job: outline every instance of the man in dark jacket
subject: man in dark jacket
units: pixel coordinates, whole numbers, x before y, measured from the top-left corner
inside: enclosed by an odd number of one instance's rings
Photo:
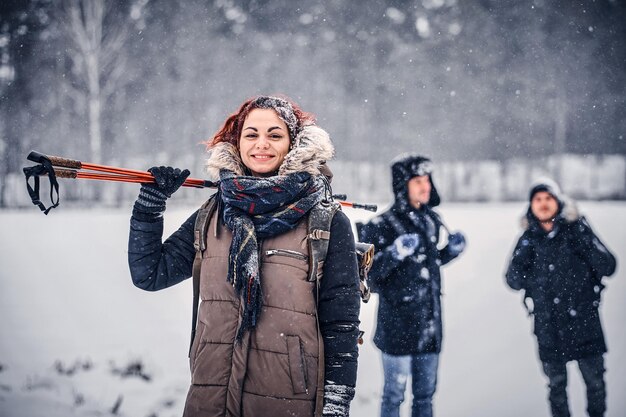
[[[525,217],[526,229],[516,245],[506,275],[507,284],[515,290],[525,290],[525,304],[528,299],[532,299],[532,308],[528,310],[534,315],[534,332],[537,338],[540,359],[545,373],[549,380],[549,399],[553,417],[570,417],[567,399],[567,362],[576,360],[580,369],[587,388],[587,411],[590,417],[602,417],[606,409],[603,354],[607,351],[598,311],[603,285],[601,281],[602,277],[611,275],[615,271],[616,261],[605,245],[597,237],[584,217],[580,217],[573,203],[562,195],[557,184],[547,179],[538,181],[531,187],[529,196],[530,204]]]
[[[377,325],[373,343],[382,351],[384,375],[384,384],[381,412],[382,417],[398,416],[400,406],[403,401],[407,378],[411,375],[413,396],[412,417],[432,417],[432,398],[436,388],[438,361],[442,339],[440,266],[450,262],[464,250],[465,240],[461,233],[449,234],[447,247],[438,249],[440,227],[444,226],[439,215],[431,209],[441,202],[432,180],[432,165],[430,159],[416,155],[401,155],[392,164],[392,178],[395,201],[391,208],[360,228],[360,239],[365,242],[373,243],[376,248],[375,260],[369,276],[373,290],[379,294]]]

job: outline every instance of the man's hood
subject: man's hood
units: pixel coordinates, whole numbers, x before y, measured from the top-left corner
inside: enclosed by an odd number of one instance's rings
[[[408,199],[408,182],[412,177],[427,175],[430,181],[431,187],[430,198],[427,206],[434,207],[440,204],[440,197],[433,181],[432,173],[433,169],[431,160],[427,157],[415,154],[403,154],[394,159],[391,166],[392,176],[392,184],[395,201],[394,206],[398,207],[401,211],[406,211],[410,206]]]

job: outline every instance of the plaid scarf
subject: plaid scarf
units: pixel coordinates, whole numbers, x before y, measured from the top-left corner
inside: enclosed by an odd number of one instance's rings
[[[294,228],[310,209],[324,199],[326,191],[325,184],[321,177],[316,177],[304,172],[268,177],[238,176],[227,170],[221,170],[219,191],[223,209],[223,218],[233,235],[229,253],[229,265],[227,279],[239,295],[244,306],[242,321],[237,334],[237,340],[241,340],[245,329],[255,328],[262,306],[259,264],[259,239],[281,234]]]

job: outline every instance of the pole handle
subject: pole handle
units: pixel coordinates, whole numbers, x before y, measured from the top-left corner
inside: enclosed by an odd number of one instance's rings
[[[50,161],[53,166],[56,166],[74,169],[81,169],[82,165],[81,161],[76,160],[72,159],[53,156],[47,155],[37,151],[32,150],[27,157],[28,160],[38,163],[42,163],[46,160]]]
[[[56,168],[55,167],[54,172],[55,173],[57,178],[77,179],[77,172],[69,169]]]
[[[377,211],[377,205],[370,204],[366,204],[352,203],[352,207],[355,208],[363,209],[368,211],[375,212]]]

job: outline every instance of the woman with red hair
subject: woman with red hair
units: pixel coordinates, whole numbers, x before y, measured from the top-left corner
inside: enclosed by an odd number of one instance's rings
[[[327,241],[328,251],[323,264],[313,259],[308,240],[321,238],[308,231],[309,214],[314,209],[331,206],[329,175],[325,162],[333,156],[334,148],[326,132],[314,124],[314,116],[303,111],[288,98],[260,96],[246,101],[228,118],[209,143],[208,174],[219,183],[218,191],[173,234],[162,243],[163,217],[166,201],[187,178],[189,171],[163,167],[151,167],[156,183],[143,185],[133,210],[129,242],[129,265],[134,284],[143,290],[156,291],[174,285],[193,275],[200,301],[190,354],[191,384],[185,406],[184,416],[348,416],[356,380],[358,331],[360,302],[358,274],[353,236],[348,218],[340,211],[334,212]]]

